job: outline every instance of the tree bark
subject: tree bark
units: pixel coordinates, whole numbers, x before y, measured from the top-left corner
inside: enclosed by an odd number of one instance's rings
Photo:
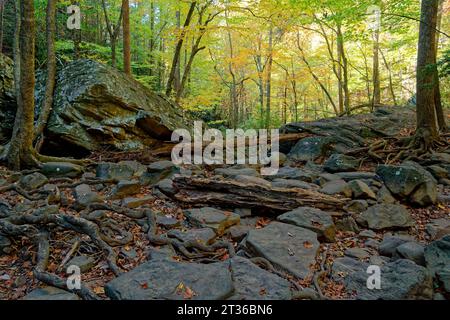
[[[446,122],[442,104],[441,96],[441,92],[439,78],[438,70],[436,67],[435,74],[436,87],[435,90],[435,97],[434,97],[439,128],[442,132],[446,132],[448,129]],[[443,6],[444,0],[439,0],[438,12],[437,21],[437,30],[441,30],[443,11]],[[436,32],[436,57],[439,49],[439,40],[440,36],[439,32]]]
[[[375,30],[373,34],[373,100],[372,102],[373,106],[378,105],[380,104],[381,100],[381,87],[380,80],[379,57],[379,39],[380,35],[379,30]]]
[[[122,23],[123,15],[123,5],[121,8],[119,19],[116,25],[114,27],[111,23],[108,14],[107,10],[107,6],[105,0],[102,0],[102,6],[104,14],[108,33],[110,38],[111,54],[111,63],[113,67],[116,67],[116,45],[117,39],[119,35],[120,27]]]
[[[438,6],[439,0],[423,0],[421,6],[421,13],[418,50],[417,67],[417,126],[418,134],[422,135],[425,140],[425,145],[428,149],[430,143],[439,137],[436,109],[435,97],[436,83],[436,37],[435,31],[437,23]]]
[[[3,38],[4,20],[4,3],[0,3],[0,53],[2,53],[3,49]]]
[[[191,22],[194,11],[196,6],[196,1],[192,2],[184,24],[184,26],[180,33],[178,41],[176,46],[172,63],[171,69],[168,80],[166,90],[166,96],[170,96],[172,92],[176,76],[177,69],[179,64],[181,51],[185,37],[187,29]]]
[[[122,0],[123,24],[123,51],[124,67],[124,71],[127,75],[131,76],[132,73],[131,68],[131,47],[130,24],[130,15],[129,0]]]
[[[273,26],[270,26],[269,35],[269,45],[268,50],[269,50],[268,54],[266,82],[266,97],[265,124],[266,128],[270,128],[271,110],[271,80],[272,76],[273,56]]]
[[[343,78],[342,83],[344,94],[344,108],[347,113],[350,108],[350,94],[348,86],[348,61],[345,53],[344,42],[344,38],[342,32],[342,28],[340,24],[338,24],[337,29],[338,47],[338,51],[341,59],[339,63],[341,64],[342,68]]]
[[[36,149],[39,153],[43,140],[43,133],[48,121],[53,105],[53,96],[55,87],[56,67],[55,39],[56,25],[56,6],[57,0],[48,0],[47,4],[46,21],[47,52],[47,77],[45,93],[40,113],[35,130],[34,138],[38,140],[36,145]]]
[[[20,13],[21,11],[21,19],[20,30],[16,30],[20,35],[20,88],[18,94],[18,107],[15,120],[13,132],[8,151],[7,158],[7,162],[9,167],[14,170],[19,170],[23,168],[36,166],[38,163],[34,155],[35,153],[32,147],[33,140],[34,116],[34,98],[35,76],[35,19],[34,0],[21,0]]]

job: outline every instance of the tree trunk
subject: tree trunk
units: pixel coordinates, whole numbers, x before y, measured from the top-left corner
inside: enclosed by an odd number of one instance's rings
[[[130,24],[130,15],[129,0],[122,0],[123,24],[123,51],[124,67],[124,71],[127,75],[131,76],[132,73],[131,68],[131,47]]]
[[[435,93],[437,83],[436,74],[436,36],[435,31],[437,24],[437,17],[439,0],[429,0],[427,1],[422,1],[421,8],[421,13],[418,50],[417,67],[417,127],[418,133],[424,139],[425,147],[428,148],[430,143],[439,137],[437,118],[436,114]]]
[[[173,59],[166,90],[166,96],[170,96],[172,92],[176,76],[177,70],[179,64],[181,51],[185,37],[187,28],[190,24],[196,5],[196,1],[192,2],[182,30],[179,37],[175,50]]]
[[[348,61],[345,53],[344,42],[341,26],[339,23],[337,29],[338,46],[338,50],[341,58],[341,62],[340,62],[342,67],[343,79],[342,83],[344,94],[344,108],[347,113],[350,109],[350,95],[348,85],[349,80],[348,79]]]
[[[373,106],[378,105],[380,104],[381,100],[381,86],[380,82],[379,63],[379,39],[380,35],[379,30],[375,30],[373,34],[373,99],[372,104]]]
[[[47,74],[46,89],[40,113],[34,135],[35,139],[38,139],[36,146],[36,149],[39,153],[43,140],[43,132],[47,124],[53,104],[53,96],[55,87],[56,67],[55,41],[56,23],[56,6],[57,0],[48,0],[47,4],[46,21],[47,52]]]
[[[441,92],[440,88],[439,75],[436,67],[435,74],[436,87],[435,90],[435,97],[434,97],[439,128],[441,131],[446,132],[448,128],[446,122],[441,99]],[[444,0],[439,0],[438,14],[437,19],[437,30],[440,30],[442,24],[443,6]],[[436,57],[439,49],[439,42],[440,34],[436,31]]]
[[[271,25],[269,33],[269,46],[268,50],[269,50],[268,56],[267,67],[266,91],[266,97],[265,124],[266,128],[270,128],[271,110],[271,79],[272,75],[273,57],[273,28]]]
[[[397,101],[394,88],[392,75],[392,71],[384,54],[383,51],[380,50],[380,52],[386,68],[388,72],[389,78],[389,87],[393,101],[393,102],[395,106],[397,105]]]
[[[34,0],[21,0],[21,23],[20,30],[16,30],[20,35],[20,88],[18,98],[18,107],[15,120],[13,134],[10,143],[7,156],[7,162],[9,167],[14,170],[19,170],[23,168],[36,166],[38,163],[34,156],[35,153],[32,147],[33,140],[34,112],[35,63],[35,20]]]
[[[1,4],[0,2],[0,53],[2,53],[3,49],[3,41],[4,17],[4,5],[6,5],[2,2]]]
[[[115,68],[117,63],[116,60],[116,39],[112,38],[111,40],[110,38],[111,44],[111,66]]]

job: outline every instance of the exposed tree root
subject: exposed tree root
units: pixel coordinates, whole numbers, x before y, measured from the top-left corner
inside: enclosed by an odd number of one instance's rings
[[[202,259],[209,256],[214,256],[217,250],[222,249],[227,249],[230,257],[233,257],[235,254],[235,250],[233,246],[230,242],[226,241],[222,241],[216,242],[211,245],[205,245],[196,241],[181,241],[177,239],[160,236],[157,235],[157,226],[155,216],[153,212],[149,208],[144,211],[148,221],[149,229],[147,233],[148,238],[151,244],[156,245],[170,245],[179,252],[187,259]],[[195,253],[191,253],[188,249],[194,249],[198,251]]]

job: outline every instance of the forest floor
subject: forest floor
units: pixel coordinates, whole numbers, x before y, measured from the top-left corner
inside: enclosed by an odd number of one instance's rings
[[[0,241],[0,299],[74,299],[90,297],[104,299],[286,299],[449,299],[448,259],[440,262],[439,250],[446,250],[439,242],[449,242],[450,226],[449,148],[421,164],[393,163],[381,171],[373,159],[367,159],[362,163],[359,155],[330,157],[319,155],[312,161],[302,161],[294,146],[276,176],[261,177],[258,166],[245,165],[229,166],[174,166],[169,160],[138,153],[99,152],[91,155],[92,164],[83,167],[59,163],[48,163],[40,171],[12,172],[0,166]],[[46,286],[64,287],[54,279],[67,279],[69,265],[78,265],[82,271],[81,282],[90,293],[70,292]],[[377,291],[367,288],[368,265],[381,266],[382,287]],[[7,227],[35,225],[39,234],[45,234],[45,239]],[[35,275],[44,273],[58,276],[43,284]],[[41,249],[48,243],[48,260],[42,265]],[[313,133],[305,139],[317,137]]]

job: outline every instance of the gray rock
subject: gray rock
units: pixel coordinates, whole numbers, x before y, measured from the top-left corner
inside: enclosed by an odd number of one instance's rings
[[[370,179],[372,180],[376,180],[377,178],[376,174],[372,172],[363,172],[359,171],[361,172],[340,172],[335,174],[345,181],[360,180],[366,180]]]
[[[357,300],[404,300],[431,299],[433,296],[432,280],[428,271],[423,267],[416,265],[413,261],[401,259],[393,262],[386,263],[380,266],[381,270],[381,286],[380,290],[375,289],[370,291],[367,286],[367,281],[370,274],[366,273],[370,264],[349,258],[339,258],[334,261],[332,269],[332,278],[338,282],[344,283],[347,292],[353,292]]]
[[[345,250],[344,254],[349,257],[355,258],[359,260],[364,260],[369,258],[370,257],[370,253],[365,249],[361,248],[350,248]]]
[[[384,256],[390,257],[394,256],[398,247],[403,244],[410,242],[409,239],[407,239],[396,237],[388,236],[384,238],[379,247],[379,253]]]
[[[209,264],[187,263],[183,263],[167,260],[156,259],[145,263],[130,271],[107,283],[105,287],[105,292],[107,296],[114,300],[150,300],[159,299],[184,300],[188,299],[197,300],[220,300],[225,299],[231,296],[234,288],[231,273],[229,270],[230,263],[226,262]],[[187,292],[188,288],[192,293]]]
[[[314,160],[322,156],[326,155],[327,150],[332,143],[332,139],[328,137],[309,137],[301,140],[293,147],[288,155],[288,158],[299,161],[303,161]]]
[[[96,176],[99,178],[108,180],[111,179],[117,181],[125,180],[129,180],[135,177],[137,177],[143,173],[145,167],[136,162],[128,161],[125,161],[117,163],[98,163],[96,170]]]
[[[320,192],[326,194],[331,195],[335,195],[339,194],[349,198],[352,196],[352,191],[348,183],[343,180],[336,180],[326,183],[320,190]]]
[[[251,230],[246,239],[246,247],[253,255],[264,257],[276,267],[284,270],[299,278],[304,279],[312,274],[311,267],[315,262],[316,255],[319,249],[319,243],[317,240],[317,235],[313,232],[309,230],[287,224],[277,222],[273,222],[264,228],[257,230]]]
[[[178,220],[174,218],[166,216],[158,215],[157,215],[156,219],[156,223],[161,226],[167,229],[175,228],[181,225],[181,222]]]
[[[164,179],[160,181],[159,181],[157,185],[157,186],[164,194],[169,195],[173,195],[177,193],[177,189],[173,186],[173,180],[169,179]]]
[[[361,214],[360,218],[367,223],[369,228],[375,230],[379,230],[395,228],[407,228],[412,227],[415,223],[408,211],[405,207],[400,205],[386,204],[378,204],[371,207]]]
[[[35,289],[25,296],[24,295],[23,300],[58,300],[80,300],[80,299],[77,295],[61,289],[53,287],[45,287],[43,288],[39,288]]]
[[[86,207],[90,204],[98,202],[102,202],[103,200],[101,196],[95,192],[93,192],[90,186],[86,184],[82,184],[75,187],[74,194],[77,205],[82,208]]]
[[[122,202],[122,206],[132,209],[140,207],[144,205],[152,203],[155,199],[153,196],[147,196],[140,198],[136,198],[128,197],[123,199]]]
[[[431,272],[434,275],[441,281],[448,292],[450,292],[450,234],[440,239],[433,242],[425,247],[425,252],[424,252],[426,264],[427,267]]]
[[[329,242],[334,242],[335,240],[336,227],[330,214],[318,209],[309,207],[301,207],[286,213],[278,217],[277,219],[282,222],[295,225],[301,227],[311,230],[318,234],[318,237],[323,239]]]
[[[393,194],[403,198],[408,198],[411,203],[422,206],[436,203],[437,197],[437,182],[429,172],[416,163],[408,161],[399,166],[380,165],[377,169],[377,173],[382,179],[387,187]]]
[[[21,187],[26,190],[35,190],[43,186],[48,183],[48,180],[46,176],[38,172],[36,172],[31,174],[24,176],[20,178],[19,183],[20,187]]]
[[[392,204],[396,203],[396,199],[392,196],[391,192],[384,186],[382,186],[377,193],[377,201],[380,203]]]
[[[260,268],[247,259],[236,256],[230,260],[233,277],[235,290],[235,291],[231,299],[236,300],[290,300],[292,296],[290,289],[290,283],[286,280],[274,274]]]
[[[359,168],[360,160],[357,159],[353,157],[344,155],[342,154],[334,154],[325,162],[324,167],[325,170],[332,173],[343,172],[348,172],[355,171]]]
[[[252,215],[252,210],[247,208],[238,208],[233,211],[240,216],[242,218],[251,217]]]
[[[48,162],[43,164],[41,171],[45,176],[50,177],[62,177],[75,178],[80,177],[83,173],[83,167],[75,164],[64,162]]]
[[[52,147],[63,147],[70,150],[80,149],[90,151],[98,150],[106,146],[120,151],[139,150],[154,146],[155,142],[170,140],[173,129],[190,127],[180,109],[163,97],[152,92],[142,84],[132,78],[127,76],[115,68],[90,60],[81,59],[73,61],[60,69],[57,75],[53,109],[47,127],[47,135]],[[36,86],[37,104],[39,106],[43,98],[45,81],[39,81]]]
[[[257,177],[260,175],[259,174],[255,169],[251,168],[219,168],[214,171],[215,175],[220,175],[227,178],[233,178],[235,177],[244,175],[245,176],[250,176]]]
[[[199,229],[191,229],[185,232],[178,230],[170,230],[167,234],[169,237],[176,238],[181,241],[185,242],[189,242],[194,241],[203,244],[212,244],[217,235],[211,228],[203,228]]]
[[[160,161],[151,164],[147,168],[147,172],[143,174],[140,178],[141,184],[146,185],[153,185],[165,179],[170,179],[176,174],[180,173],[180,168],[175,165],[170,161]]]
[[[122,180],[118,182],[118,183],[113,189],[111,193],[110,199],[114,200],[117,199],[122,199],[122,198],[137,194],[140,192],[141,188],[139,181],[135,180]]]
[[[354,201],[350,201],[344,208],[347,212],[352,213],[359,213],[363,212],[367,209],[369,205],[368,205],[367,201],[363,200],[352,200]]]
[[[66,264],[66,268],[73,265],[79,267],[81,272],[83,273],[88,271],[94,267],[95,263],[95,259],[91,257],[82,255],[81,256],[77,256],[73,258]]]
[[[10,239],[5,236],[1,234],[0,235],[0,255],[4,254],[8,254],[11,252],[11,248],[10,247],[12,243],[11,243]]]
[[[286,166],[287,167],[282,167],[278,170],[277,174],[271,176],[267,176],[266,179],[271,180],[281,179],[294,180],[298,180],[310,183],[311,182],[317,178],[318,174],[318,173],[306,168],[297,168]]]
[[[376,240],[372,239],[369,239],[365,241],[364,244],[365,247],[370,248],[377,250],[379,249],[380,242]]]
[[[416,242],[409,242],[402,244],[397,247],[396,250],[399,255],[404,258],[412,261],[419,265],[424,266],[425,266],[424,250],[424,246],[421,245]]]
[[[223,235],[226,229],[240,222],[240,216],[234,213],[221,211],[214,208],[206,207],[205,208],[184,210],[185,215],[189,221],[191,223],[195,226],[203,228],[207,227],[213,229],[217,235]]]
[[[375,194],[366,183],[365,183],[360,180],[353,180],[349,182],[349,185],[352,191],[353,195],[354,198],[359,199],[376,199],[376,195]]]
[[[12,135],[12,133],[17,107],[14,84],[14,64],[12,60],[8,57],[0,52],[0,145],[7,143]]]
[[[446,235],[450,235],[450,219],[444,218],[440,218],[442,219],[437,219],[431,220],[431,222],[430,223],[426,225],[426,230],[427,232],[430,236],[432,240],[440,239]]]
[[[345,216],[336,222],[336,226],[337,230],[345,232],[348,232],[359,233],[360,229],[359,229],[358,225],[355,220],[352,216]]]
[[[277,188],[297,188],[309,190],[313,189],[317,189],[317,185],[312,185],[306,182],[298,180],[278,179],[276,179],[272,181],[272,187]]]
[[[238,226],[233,226],[229,229],[229,233],[233,241],[240,242],[248,233],[251,229],[249,226],[245,226],[237,225]]]
[[[253,184],[263,186],[270,188],[271,187],[271,183],[265,179],[253,176],[239,175],[233,178],[235,181],[246,184]]]
[[[322,186],[323,186],[327,183],[333,181],[342,180],[338,175],[329,173],[323,173],[319,175],[315,182],[317,185]]]
[[[372,238],[370,239],[376,238],[377,234],[374,231],[370,230],[364,230],[359,233],[359,237],[368,238]]]

